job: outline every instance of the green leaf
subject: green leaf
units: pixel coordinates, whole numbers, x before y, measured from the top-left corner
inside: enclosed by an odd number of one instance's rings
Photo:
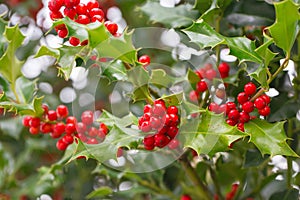
[[[192,70],[189,68],[187,74],[187,79],[191,84],[198,83],[200,80],[199,76]]]
[[[245,132],[249,134],[250,134],[250,142],[252,142],[260,151],[262,155],[268,154],[272,156],[279,155],[284,155],[288,156],[299,157],[290,147],[286,142],[287,138],[284,131],[284,122],[268,123],[267,121],[258,119],[254,119],[247,123],[245,123]]]
[[[261,164],[268,159],[268,157],[267,155],[263,156],[261,154],[257,149],[248,149],[244,157],[243,167],[246,168],[253,167],[257,167]]]
[[[36,90],[36,81],[31,81],[27,79],[24,77],[19,77],[16,81],[15,88],[16,86],[16,91],[18,95],[19,99],[21,103],[29,103],[32,99]]]
[[[49,56],[53,57],[57,59],[59,59],[60,55],[60,54],[59,50],[44,46],[41,46],[35,56],[35,58],[43,56]]]
[[[180,93],[179,93],[168,95],[163,95],[160,99],[164,100],[164,102],[165,102],[167,106],[173,105],[177,106],[177,105],[181,104],[181,103],[183,99],[183,92]]]
[[[150,21],[161,23],[171,28],[188,26],[188,25],[192,24],[193,20],[197,19],[198,15],[198,11],[194,10],[193,11],[193,6],[189,4],[184,4],[177,6],[173,8],[162,7],[159,2],[147,1],[148,2],[141,7],[140,6],[140,10],[150,17]]]
[[[175,80],[175,78],[169,75],[162,69],[154,69],[156,70],[152,70],[152,71],[149,82],[150,83],[157,86],[157,87],[161,88],[163,87],[168,88],[172,85]]]
[[[0,56],[1,58],[4,53],[5,51],[5,44],[6,42],[5,37],[1,37],[0,40]],[[5,30],[6,25],[7,27],[7,22],[5,21],[1,18],[0,19],[0,35],[3,35]]]
[[[300,17],[299,10],[298,11],[299,7],[291,0],[285,0],[283,1],[274,3],[276,15],[276,20],[274,24],[268,28],[272,37],[274,40],[276,45],[281,48],[285,51],[288,55],[296,39],[300,29],[299,22]]]
[[[249,75],[253,78],[259,83],[260,83],[261,87],[266,88],[268,88],[267,79],[267,69],[265,67],[261,66],[259,66],[257,70],[250,74]]]
[[[113,127],[114,125],[120,127],[126,127],[137,122],[137,118],[131,113],[121,118],[119,118],[113,115],[107,111],[105,110],[103,110],[101,116],[96,120],[103,123],[109,127]]]
[[[199,154],[207,154],[212,157],[215,153],[220,152],[229,151],[229,145],[233,142],[243,137],[247,136],[247,134],[239,131],[236,127],[230,126],[226,123],[223,114],[217,115],[207,111],[202,114],[200,119],[194,119],[191,121],[189,121],[180,128],[180,136],[183,136],[185,140],[184,147],[189,147],[195,150]]]
[[[193,25],[183,31],[185,33],[186,33],[191,40],[191,42],[193,42],[200,46],[200,48],[204,48],[209,47],[213,48],[218,45],[220,44],[224,44],[225,42],[225,37],[218,33],[208,24],[202,20],[198,20],[198,21],[193,23]]]
[[[109,58],[118,59],[124,62],[131,64],[135,64],[137,61],[137,51],[134,47],[132,43],[132,32],[129,33],[125,32],[120,36],[118,37],[111,36],[107,39],[101,42],[95,49],[97,52],[99,57]]]
[[[71,161],[75,159],[79,156],[85,156],[89,158],[93,158],[97,160],[102,163],[110,159],[115,159],[117,154],[118,149],[121,147],[125,147],[130,148],[130,143],[131,143],[143,138],[143,137],[138,130],[136,130],[128,128],[123,128],[125,127],[120,128],[114,125],[113,125],[112,129],[111,129],[103,142],[99,144],[92,145],[84,144],[80,141],[78,142],[76,150],[70,160]]]
[[[127,80],[127,76],[126,69],[123,62],[118,61],[113,61],[109,63],[103,63],[101,64],[102,70],[103,70],[102,75],[109,79],[109,81],[113,82],[114,81],[125,81]]]
[[[199,45],[200,48],[205,48],[209,47],[213,48],[218,45],[223,44],[227,45],[230,49],[230,53],[238,58],[240,62],[249,61],[260,63],[263,62],[259,54],[255,52],[255,46],[254,42],[244,37],[227,37],[223,36],[215,31],[209,24],[202,20],[199,20],[190,27],[182,31],[187,34],[191,41]]]
[[[101,187],[95,190],[86,196],[86,199],[90,199],[95,198],[104,197],[109,195],[113,193],[113,191],[110,187],[104,186],[105,187]]]
[[[21,132],[22,134],[23,127],[22,122],[22,118],[20,117],[16,117],[18,118],[12,118],[4,119],[0,121],[0,132],[4,133],[5,134],[14,138],[15,139],[19,139]]]
[[[7,49],[0,59],[0,72],[6,80],[10,81],[9,82],[14,84],[17,78],[21,76],[21,68],[23,64],[23,61],[21,61],[17,58],[15,54],[17,50],[22,44],[25,38],[25,37],[21,32],[18,26],[17,25],[13,27],[6,27],[5,30],[4,34],[3,34],[6,39],[8,43]]]

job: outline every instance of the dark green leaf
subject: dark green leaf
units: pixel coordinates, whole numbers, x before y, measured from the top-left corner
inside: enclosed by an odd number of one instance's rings
[[[102,65],[101,65],[103,70],[102,75],[109,79],[109,81],[123,81],[127,80],[127,76],[126,69],[123,62],[118,61],[114,61],[110,63],[102,63]]]
[[[105,110],[103,110],[101,116],[96,120],[103,123],[109,127],[117,126],[121,128],[122,127],[126,127],[137,122],[137,118],[131,113],[121,118],[119,118],[113,115],[107,111]]]
[[[193,20],[195,20],[198,16],[199,15],[197,11],[192,9],[193,7],[194,6],[188,4],[184,4],[177,6],[173,8],[162,7],[159,2],[146,1],[148,2],[139,9],[151,18],[149,19],[155,23],[157,23],[155,22],[161,23],[167,26],[168,27],[174,27],[172,28],[186,26],[191,24]]]
[[[251,135],[250,136],[250,140],[260,151],[262,155],[268,154],[272,156],[279,155],[284,155],[288,156],[299,157],[298,156],[289,146],[286,142],[287,138],[285,134],[283,124],[284,126],[284,122],[268,123],[267,121],[258,119],[254,119],[247,123],[245,123],[245,132],[246,132]]]
[[[256,71],[250,74],[249,75],[253,78],[259,83],[260,83],[261,87],[266,88],[268,88],[267,79],[267,69],[265,67],[261,66],[256,70]]]
[[[276,14],[276,19],[275,23],[271,26],[269,28],[272,38],[274,38],[275,44],[279,47],[283,49],[286,53],[289,53],[296,39],[300,29],[299,22],[300,17],[299,10],[299,6],[295,5],[292,0],[285,0],[283,1],[274,3]]]
[[[268,159],[268,157],[266,154],[263,158],[260,152],[258,150],[254,149],[248,149],[244,157],[244,161],[243,166],[245,168],[253,167],[257,167],[261,164]]]

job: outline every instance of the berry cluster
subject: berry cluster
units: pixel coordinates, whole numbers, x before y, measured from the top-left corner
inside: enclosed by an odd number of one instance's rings
[[[208,90],[208,85],[206,84],[212,82],[213,79],[217,77],[217,72],[213,67],[211,64],[206,64],[204,67],[196,71],[195,71],[198,76],[200,79],[200,80],[196,85],[196,90],[192,90],[189,95],[190,100],[193,102],[198,102],[199,98],[200,98],[200,94]],[[230,66],[226,63],[222,63],[218,66],[218,70],[220,74],[221,78],[225,78],[229,76]]]
[[[53,20],[59,19],[67,17],[76,22],[80,24],[84,24],[84,25],[98,21],[104,24],[109,32],[113,35],[117,36],[118,25],[114,23],[109,21],[105,21],[105,15],[98,2],[99,1],[93,0],[89,1],[87,4],[81,3],[80,4],[80,0],[50,0],[48,4],[48,8],[50,9],[50,18]],[[65,38],[69,35],[67,27],[63,24],[55,26],[55,29],[59,37]],[[84,45],[88,45],[88,40],[81,41],[77,38],[72,36],[69,39],[69,43],[73,46]]]
[[[175,138],[178,132],[179,118],[178,113],[178,109],[176,106],[172,106],[166,107],[164,100],[155,100],[153,107],[149,104],[144,106],[144,114],[139,119],[139,129],[143,132],[148,133],[152,131],[154,132],[144,137],[143,143],[146,150],[153,150],[155,147],[164,148],[167,144],[170,149],[176,149],[179,145],[179,141]]]
[[[97,144],[103,141],[108,133],[108,129],[105,124],[101,123],[98,129],[93,126],[94,121],[93,112],[91,111],[84,111],[81,116],[81,122],[78,122],[74,116],[69,116],[69,112],[67,107],[63,105],[59,105],[55,110],[49,110],[47,106],[43,104],[44,113],[42,117],[38,117],[26,116],[23,119],[23,125],[29,128],[29,132],[34,135],[41,133],[45,134],[49,134],[54,139],[59,139],[56,144],[57,149],[61,150],[65,150],[68,146],[74,142],[74,137],[75,137],[88,144]]]
[[[246,123],[252,119],[257,117],[254,115],[250,115],[255,109],[256,108],[258,112],[258,114],[264,117],[269,115],[270,113],[270,108],[268,105],[270,102],[270,97],[265,94],[263,94],[258,97],[253,101],[251,101],[251,97],[256,93],[256,89],[257,89],[255,84],[251,82],[248,82],[244,87],[244,91],[238,94],[237,96],[238,106],[233,102],[228,102],[225,104],[219,105],[213,102],[208,106],[209,110],[214,112],[217,113],[226,113],[227,117],[226,121],[229,125],[233,126],[237,125],[238,129],[242,131],[244,131],[244,123]]]

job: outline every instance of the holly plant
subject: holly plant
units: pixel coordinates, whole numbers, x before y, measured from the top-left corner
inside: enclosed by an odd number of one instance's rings
[[[300,77],[300,21],[300,2],[296,0],[273,1],[269,0],[141,0],[134,1],[81,0],[31,0],[27,1],[5,1],[0,4],[0,114],[0,199],[120,199],[229,200],[275,200],[279,199],[298,200],[300,180]]]

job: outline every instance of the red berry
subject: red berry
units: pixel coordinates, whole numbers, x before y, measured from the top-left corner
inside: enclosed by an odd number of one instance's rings
[[[217,73],[214,69],[210,69],[206,71],[206,78],[210,80],[212,80],[216,77]]]
[[[143,66],[144,68],[148,66],[150,64],[151,60],[149,56],[147,55],[141,55],[143,56],[139,57],[138,61],[143,64]]]
[[[90,144],[98,144],[99,143],[97,139],[95,138],[89,138],[87,142],[85,143]]]
[[[170,120],[169,123],[170,126],[177,126],[179,122],[179,118],[178,115],[173,114],[169,114],[170,119],[168,120]]]
[[[242,123],[238,123],[237,126],[238,129],[243,132],[245,131],[244,128],[244,123],[240,122]]]
[[[167,133],[167,135],[171,138],[175,138],[178,133],[178,129],[179,130],[176,126],[170,126],[166,133]]]
[[[76,127],[74,123],[67,123],[65,127],[65,130],[66,134],[70,135],[76,132]]]
[[[246,112],[243,111],[241,112],[240,113],[239,121],[242,123],[245,123],[249,121],[250,119],[250,115]]]
[[[47,116],[48,120],[53,121],[57,120],[57,115],[56,111],[52,110],[49,110]]]
[[[170,114],[176,114],[177,116],[178,112],[178,108],[175,106],[169,106],[167,110],[167,113]]]
[[[233,110],[229,111],[228,115],[228,119],[230,119],[234,121],[237,121],[238,120],[240,115],[238,110]]]
[[[80,122],[76,124],[76,129],[78,133],[84,134],[86,130],[87,129],[85,124],[81,122]]]
[[[73,8],[70,8],[66,7],[63,12],[65,16],[66,16],[73,20],[77,14],[76,10],[72,7]]]
[[[58,116],[62,118],[66,118],[67,117],[69,113],[68,108],[64,105],[60,105],[56,108],[56,112]]]
[[[271,111],[269,106],[265,106],[263,109],[259,110],[258,111],[260,115],[264,116],[268,116],[270,114],[270,110]]]
[[[98,129],[94,127],[91,127],[88,131],[88,135],[91,137],[96,137],[98,134]]]
[[[23,122],[23,126],[28,127],[30,127],[30,122],[32,118],[32,116],[25,116],[23,119],[22,124]]]
[[[50,18],[53,20],[59,19],[63,18],[63,16],[61,12],[59,11],[55,12],[50,12]]]
[[[52,124],[48,123],[42,123],[40,127],[41,132],[45,134],[48,133],[52,132]]]
[[[72,124],[76,125],[77,121],[77,119],[73,116],[69,116],[68,118],[67,116],[66,123],[68,124],[72,123]]]
[[[29,122],[30,127],[39,127],[40,125],[40,118],[38,117],[33,117]]]
[[[79,3],[75,8],[76,11],[78,15],[86,15],[87,14],[87,10],[88,8],[85,4],[81,3]]]
[[[264,99],[265,98],[259,97],[256,99],[255,98],[254,104],[256,108],[260,110],[261,109],[262,109],[267,105]]]
[[[71,144],[75,141],[74,140],[73,136],[69,135],[64,135],[62,138],[62,140],[64,143]]]
[[[87,8],[88,10],[92,10],[94,8],[99,8],[99,4],[98,1],[94,0],[92,0],[87,3]]]
[[[220,73],[221,78],[223,79],[228,77],[229,75],[229,73]],[[226,84],[225,82],[225,87],[227,87]]]
[[[192,199],[189,195],[185,194],[186,195],[182,195],[180,199],[181,200],[192,200]]]
[[[227,113],[228,108],[227,105],[228,104],[223,104],[219,106],[218,113]]]
[[[113,35],[115,35],[117,33],[118,29],[118,25],[115,23],[108,21],[107,20],[104,24],[109,32]]]
[[[44,111],[43,115],[44,114],[47,114],[49,110],[49,107],[47,105],[43,104],[42,107]]]
[[[219,109],[219,105],[217,103],[211,102],[208,107],[209,110],[215,113],[218,113]]]
[[[236,110],[237,108],[236,109],[236,104],[233,102],[228,102],[226,103],[227,107],[227,111],[226,114],[228,114],[230,110]]]
[[[147,135],[145,138],[144,136],[143,143],[146,150],[153,150],[155,146],[154,145],[155,140],[154,139],[154,135]]]
[[[39,127],[35,127],[31,126],[29,129],[29,132],[34,135],[39,134]]]
[[[146,104],[148,105],[145,105],[143,111],[145,112],[143,113],[147,113],[151,111],[152,107],[150,104]]]
[[[80,40],[77,38],[72,36],[72,37],[69,38],[69,43],[73,46],[78,46],[80,44]]]
[[[229,119],[228,120],[227,118],[226,123],[231,126],[235,126],[237,123],[237,121]]]
[[[250,101],[248,101],[242,104],[242,108],[245,112],[250,113],[254,110],[254,104]]]
[[[64,3],[67,8],[72,8],[76,6],[80,3],[80,0],[64,0]]]
[[[197,91],[193,90],[189,93],[189,97],[191,101],[197,103],[198,102],[199,94]]]
[[[84,111],[81,116],[81,120],[83,123],[87,125],[91,125],[93,123],[94,119],[93,112],[91,111]]]
[[[141,131],[143,132],[147,132],[151,131],[152,127],[149,121],[146,121],[142,122],[142,123],[140,127]]]
[[[98,8],[94,8],[90,10],[89,13],[90,18],[91,18],[96,15],[99,15],[104,19],[105,14],[104,13],[102,9]]]
[[[196,88],[197,92],[200,92],[198,93],[206,91],[208,89],[207,85],[205,81],[201,81],[197,83]]]
[[[218,69],[221,74],[228,74],[230,70],[230,67],[227,63],[223,62],[219,64]]]
[[[64,2],[64,0],[50,0],[48,3],[48,7],[51,11],[55,12],[59,11],[62,6],[63,6]]]
[[[238,94],[237,99],[240,104],[244,104],[246,102],[250,99],[249,96],[250,95],[248,95],[244,92],[242,92]]]
[[[256,92],[256,85],[254,83],[250,82],[248,83],[244,86],[244,91],[247,95],[251,96],[252,95]]]
[[[68,30],[66,29],[61,29],[63,30],[58,30],[57,32],[59,37],[62,38],[64,38],[68,36]]]
[[[174,139],[170,141],[168,145],[169,149],[174,149],[178,148],[180,144],[179,140],[175,139]]]
[[[99,127],[99,130],[105,134],[106,136],[108,134],[109,130],[107,126],[103,123],[101,123]]]
[[[154,136],[154,145],[160,148],[162,148],[168,144],[170,140],[167,136],[158,134]]]
[[[270,97],[265,94],[264,94],[259,97],[263,98],[265,100],[266,104],[269,104],[271,100],[270,101]]]
[[[123,156],[123,149],[122,148],[118,148],[117,153],[117,157],[119,157]]]
[[[77,19],[75,21],[80,24],[85,24],[85,25],[90,23],[90,18],[86,15],[78,15]]]
[[[68,144],[66,143],[61,139],[57,141],[56,146],[58,150],[64,151],[68,146]]]
[[[158,99],[154,101],[154,105],[160,104],[164,107],[166,107],[164,100],[160,99]]]
[[[95,21],[103,22],[104,20],[105,19],[101,16],[99,15],[95,15],[91,17],[91,22],[97,22]]]
[[[160,120],[160,119],[155,117],[151,117],[149,123],[150,121],[150,124],[152,128],[157,130],[157,129],[161,128],[163,124],[162,125],[162,120]]]
[[[161,117],[161,116],[165,115],[166,111],[165,107],[161,104],[155,104],[152,109],[152,111],[153,115]]]
[[[226,93],[224,89],[216,89],[215,95],[217,95],[215,96],[221,99],[224,99],[226,95]]]
[[[53,126],[53,131],[56,133],[61,135],[62,134],[65,132],[65,124],[61,122],[59,122]]]
[[[200,69],[196,71],[195,72],[201,80],[202,78],[203,80],[203,77],[207,76],[205,74],[205,70],[204,69]]]
[[[79,44],[82,46],[84,46],[88,44],[88,40],[87,39],[83,41]]]

